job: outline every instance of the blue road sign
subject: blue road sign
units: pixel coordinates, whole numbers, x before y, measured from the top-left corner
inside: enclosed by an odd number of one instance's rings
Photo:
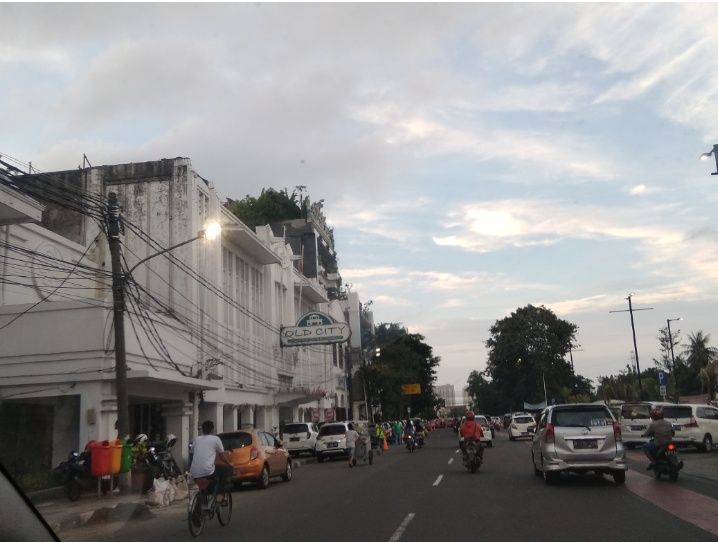
[[[667,384],[667,379],[666,375],[664,371],[659,371],[658,373],[658,377],[659,385],[662,386],[666,386]]]

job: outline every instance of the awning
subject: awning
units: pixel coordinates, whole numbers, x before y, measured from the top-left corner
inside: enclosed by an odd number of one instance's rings
[[[299,387],[290,389],[283,390],[275,394],[275,400],[277,405],[283,407],[295,407],[307,403],[318,400],[324,397],[324,392],[318,391],[314,391]]]
[[[132,367],[132,371],[128,372],[127,377],[128,381],[137,381],[142,380],[157,385],[169,386],[182,389],[189,391],[208,390],[217,390],[221,387],[220,382],[214,382],[206,380],[183,376],[179,374],[166,375],[162,373],[145,370],[137,370]]]
[[[296,290],[302,289],[302,295],[306,297],[311,303],[328,303],[329,301],[325,290],[320,286],[318,282],[309,279],[295,271],[294,280]]]
[[[222,233],[223,237],[235,244],[245,252],[251,256],[259,263],[263,265],[275,264],[281,264],[282,260],[274,251],[263,244],[259,238],[244,225],[239,224],[233,225],[222,224]]]
[[[0,185],[0,226],[25,223],[40,223],[44,206],[33,199],[9,187]]]

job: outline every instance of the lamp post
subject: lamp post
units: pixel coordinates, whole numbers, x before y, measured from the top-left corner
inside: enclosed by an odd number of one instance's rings
[[[701,160],[708,160],[712,154],[716,162],[716,172],[712,172],[711,175],[718,175],[718,144],[714,144],[712,150],[699,156]]]

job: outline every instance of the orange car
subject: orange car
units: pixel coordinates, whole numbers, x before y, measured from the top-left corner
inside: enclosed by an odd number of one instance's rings
[[[281,476],[284,481],[290,481],[292,477],[292,463],[289,453],[272,434],[252,428],[245,428],[232,432],[227,432],[218,434],[226,451],[230,453],[230,460],[234,470],[235,483],[239,483],[248,481],[257,483],[260,488],[267,488],[271,477],[277,477]]]

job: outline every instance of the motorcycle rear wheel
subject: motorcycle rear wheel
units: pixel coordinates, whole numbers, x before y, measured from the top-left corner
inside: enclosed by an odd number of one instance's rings
[[[64,483],[64,490],[65,494],[69,501],[77,501],[80,497],[82,491],[82,487],[80,483],[75,479],[71,479]]]

